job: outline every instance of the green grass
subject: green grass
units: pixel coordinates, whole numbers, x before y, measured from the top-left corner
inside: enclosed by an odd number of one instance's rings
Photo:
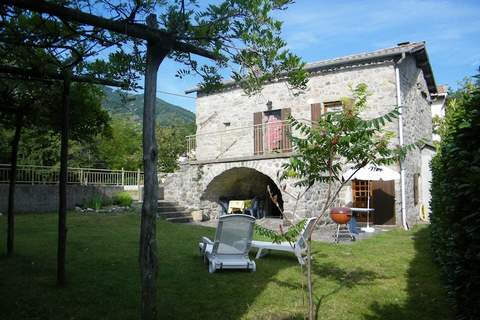
[[[12,258],[0,257],[0,316],[2,320],[15,319],[139,319],[139,275],[137,262],[139,231],[139,216],[134,214],[107,216],[98,214],[84,215],[72,213],[68,218],[67,270],[68,284],[65,288],[55,287],[56,257],[56,216],[52,214],[32,215],[18,215],[16,221],[16,255]],[[396,230],[350,245],[314,244],[315,293],[318,304],[319,319],[415,319],[451,319],[445,291],[440,283],[438,272],[430,259],[428,228],[421,227],[409,232]],[[304,307],[302,299],[300,269],[293,255],[275,253],[257,261],[257,272],[232,271],[209,274],[198,253],[197,244],[201,235],[214,236],[214,229],[188,225],[178,225],[158,221],[159,262],[158,285],[158,310],[160,319],[302,319]],[[6,216],[0,218],[0,249],[5,249]]]

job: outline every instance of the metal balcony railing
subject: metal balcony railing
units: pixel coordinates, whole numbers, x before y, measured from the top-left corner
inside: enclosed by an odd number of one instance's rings
[[[278,121],[271,123],[266,123],[258,125],[234,128],[226,130],[214,132],[206,132],[186,137],[187,141],[187,154],[189,159],[199,161],[224,159],[255,156],[265,156],[291,152],[293,147],[290,137],[291,131],[291,125],[286,121]]]

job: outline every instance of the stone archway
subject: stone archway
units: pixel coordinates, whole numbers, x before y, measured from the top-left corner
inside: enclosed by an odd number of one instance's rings
[[[271,200],[267,192],[267,185],[270,186],[273,194],[277,195],[280,206],[283,210],[283,201],[282,194],[275,182],[267,175],[257,170],[246,167],[235,167],[224,171],[211,180],[203,192],[200,199],[218,203],[223,207],[228,206],[228,200],[253,200],[257,210],[259,217],[281,217],[281,213]]]

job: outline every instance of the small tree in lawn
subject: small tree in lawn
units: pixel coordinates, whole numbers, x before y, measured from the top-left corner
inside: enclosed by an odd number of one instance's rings
[[[337,199],[340,191],[353,175],[346,179],[342,179],[342,174],[351,167],[357,171],[368,164],[377,165],[388,165],[399,161],[414,145],[404,146],[403,148],[391,146],[390,141],[394,134],[383,129],[386,124],[396,119],[399,114],[398,108],[392,106],[392,110],[384,115],[373,119],[365,120],[360,117],[360,113],[366,108],[368,93],[366,84],[359,84],[353,90],[353,99],[344,99],[344,111],[324,114],[317,123],[311,125],[300,122],[293,118],[289,118],[295,133],[299,132],[302,136],[292,136],[292,140],[296,148],[296,154],[290,158],[288,163],[284,165],[281,179],[296,179],[294,185],[304,191],[298,193],[302,195],[316,183],[326,183],[327,193],[315,224],[315,226],[325,217],[329,209]],[[312,256],[311,243],[312,228],[307,235],[308,242],[306,262],[306,269],[308,296],[308,319],[314,319],[315,315],[311,263]],[[301,230],[297,226],[296,230]]]

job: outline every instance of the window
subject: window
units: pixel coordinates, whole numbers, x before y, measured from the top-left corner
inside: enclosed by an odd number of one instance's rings
[[[367,207],[368,203],[369,181],[365,180],[358,180],[354,179],[356,180],[352,180],[352,195],[353,205],[354,207],[365,208]]]
[[[324,105],[324,112],[325,114],[329,112],[342,112],[343,110],[343,103],[340,101],[334,101],[330,102],[325,102]]]

